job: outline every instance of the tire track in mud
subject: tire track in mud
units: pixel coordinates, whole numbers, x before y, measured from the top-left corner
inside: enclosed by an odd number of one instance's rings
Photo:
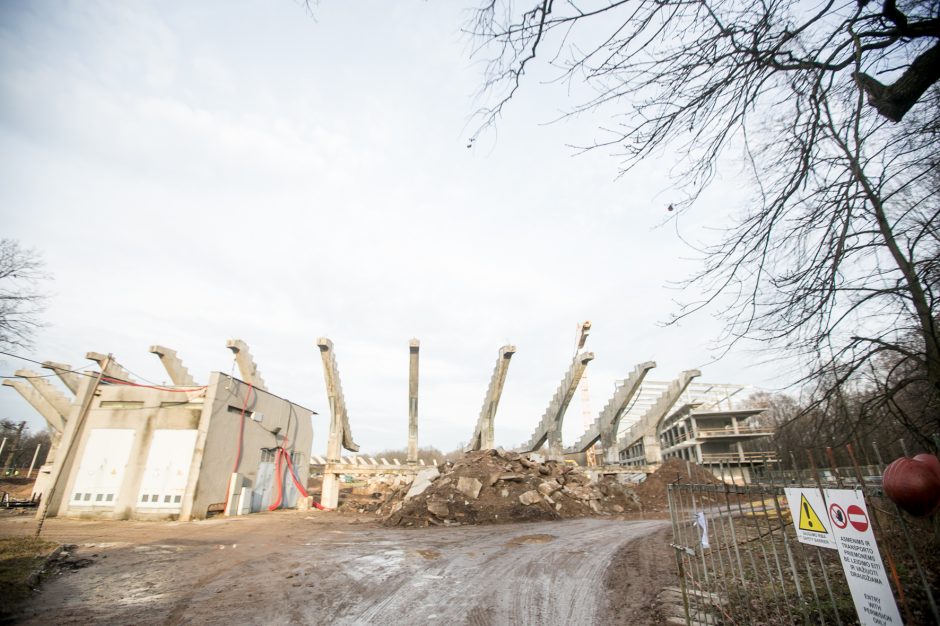
[[[100,559],[87,569],[49,581],[20,618],[22,623],[197,624],[387,624],[436,622],[458,624],[592,624],[604,619],[609,590],[604,583],[610,561],[622,547],[669,526],[667,521],[629,521],[589,518],[553,522],[416,529],[384,529],[372,523],[357,525],[332,516],[257,515],[238,523],[182,526],[103,523],[100,528],[57,524],[63,539],[74,532],[99,541],[110,530],[110,540],[130,541],[84,548],[103,552]]]
[[[330,622],[340,624],[396,623],[419,623],[432,620],[460,624],[595,624],[604,603],[604,576],[611,558],[625,543],[663,528],[668,523],[660,521],[632,522],[590,519],[560,522],[420,531],[396,531],[395,537],[385,536],[405,553],[418,551],[422,545],[431,544],[440,557],[432,560],[413,558],[397,563],[395,572],[383,571],[385,580],[354,601],[347,597],[344,610],[330,615]],[[518,539],[540,535],[551,539],[528,542]]]

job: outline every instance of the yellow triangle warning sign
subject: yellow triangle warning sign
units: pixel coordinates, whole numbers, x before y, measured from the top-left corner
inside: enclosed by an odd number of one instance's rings
[[[828,532],[818,516],[809,503],[805,496],[801,493],[800,512],[798,529],[807,531],[827,534]]]

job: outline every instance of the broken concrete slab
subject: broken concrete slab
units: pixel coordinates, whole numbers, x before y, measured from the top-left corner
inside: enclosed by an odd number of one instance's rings
[[[482,487],[482,483],[475,478],[463,476],[459,478],[456,486],[457,490],[466,496],[473,499],[477,498]]]
[[[536,490],[531,490],[523,493],[519,496],[519,500],[522,504],[527,506],[531,505],[536,504],[542,500],[541,494]]]
[[[431,484],[435,480],[440,476],[440,472],[436,466],[433,466],[418,472],[411,486],[404,499],[407,500],[423,493]]]
[[[553,481],[545,481],[539,484],[537,490],[545,496],[549,496],[562,488],[556,481],[552,480]]]

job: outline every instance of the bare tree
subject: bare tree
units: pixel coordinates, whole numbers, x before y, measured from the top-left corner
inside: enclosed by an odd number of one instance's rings
[[[29,347],[34,333],[40,325],[39,316],[43,310],[47,296],[38,288],[41,282],[49,279],[40,256],[35,250],[22,248],[17,241],[3,238],[0,242],[0,347]]]
[[[575,1],[532,0],[519,12],[511,1],[491,0],[477,12],[469,26],[487,60],[483,94],[492,103],[481,110],[481,132],[497,122],[530,71],[541,63],[579,94],[587,87],[590,94],[570,105],[569,114],[608,113],[610,121],[584,149],[617,148],[623,172],[646,158],[660,157],[669,145],[683,193],[676,216],[689,208],[728,154],[739,155],[754,180],[754,198],[718,242],[702,248],[702,270],[683,285],[691,295],[675,320],[710,306],[726,321],[725,348],[745,338],[796,356],[802,368],[797,378],[816,385],[814,407],[837,401],[840,386],[861,376],[877,376],[883,402],[922,382],[934,397],[940,397],[940,338],[937,333],[940,191],[938,144],[940,122],[940,6],[935,1],[851,0],[808,3],[791,0],[611,0],[591,9]],[[940,431],[940,411],[925,428]],[[885,360],[904,365],[884,370]]]

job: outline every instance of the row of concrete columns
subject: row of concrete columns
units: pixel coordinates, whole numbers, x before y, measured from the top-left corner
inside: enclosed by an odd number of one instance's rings
[[[14,374],[23,380],[5,379],[2,384],[13,388],[44,418],[52,432],[52,442],[39,476],[50,473],[49,467],[53,462],[61,439],[68,427],[70,418],[77,410],[82,393],[93,374],[73,370],[71,365],[53,361],[43,361],[41,367],[51,371],[58,377],[71,395],[67,395],[48,381],[48,376],[28,369],[19,369]],[[158,345],[150,346],[150,352],[158,356],[174,386],[198,386],[181,361],[174,350]],[[264,390],[264,384],[244,341],[233,339],[228,342],[228,348],[232,350],[243,379]],[[127,382],[134,382],[132,375],[112,357],[98,352],[88,352],[85,357],[98,365],[104,377]]]
[[[594,422],[572,447],[564,449],[562,443],[562,430],[564,416],[581,379],[595,354],[581,351],[575,354],[574,358],[529,441],[519,448],[520,452],[536,451],[547,445],[549,457],[562,458],[564,454],[581,453],[600,441],[605,451],[604,463],[615,465],[618,461],[618,433],[622,418],[631,402],[636,396],[647,373],[656,366],[656,362],[645,362],[636,366],[614,393]],[[331,410],[331,419],[327,450],[327,464],[340,464],[342,447],[354,453],[360,449],[352,440],[333,344],[328,338],[321,338],[318,343],[323,361],[326,386]],[[512,357],[516,351],[515,346],[505,345],[500,348],[496,362],[467,451],[495,448],[495,417]],[[408,429],[408,463],[417,463],[418,435],[418,379],[420,342],[414,338],[409,344]],[[668,386],[661,396],[641,418],[641,428],[654,429],[679,398],[693,378],[700,374],[696,369],[681,373],[680,378]],[[331,485],[324,488],[333,497],[333,479]],[[577,349],[584,348],[581,340]]]

